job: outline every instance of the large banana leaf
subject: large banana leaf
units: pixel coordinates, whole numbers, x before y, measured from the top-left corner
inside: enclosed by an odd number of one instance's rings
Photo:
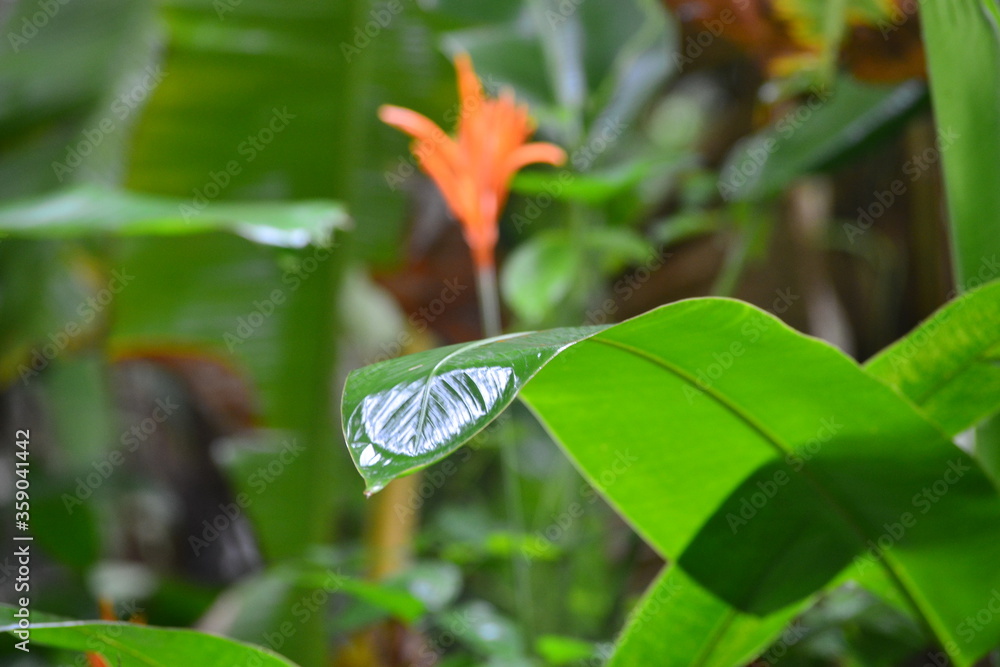
[[[996,187],[996,164],[993,158],[1000,150],[1000,36],[1000,11],[993,0],[954,0],[950,2],[929,2],[920,4],[921,21],[928,57],[932,98],[939,134],[949,138],[941,147],[956,274],[960,287],[967,288],[998,276],[996,269],[984,265],[1000,251],[1000,195]]]
[[[956,627],[986,601],[991,581],[1000,498],[975,464],[946,440],[904,400],[833,348],[795,333],[770,316],[739,302],[710,299],[677,303],[600,332],[576,329],[563,332],[564,351],[551,359],[555,331],[436,351],[433,360],[410,357],[362,371],[368,389],[356,392],[352,379],[345,392],[344,419],[349,446],[362,473],[381,475],[427,464],[428,450],[449,451],[484,424],[523,386],[522,396],[590,480],[654,547],[680,565],[714,596],[744,612],[762,615],[798,601],[826,584],[872,545],[889,540],[878,561],[959,663],[967,665],[996,641],[1000,623],[959,646]],[[913,497],[943,484],[946,491],[927,512]],[[936,566],[950,563],[950,585],[942,587]],[[381,402],[371,386],[380,370],[385,376]],[[464,408],[449,410],[440,430],[433,428],[444,404]],[[544,353],[532,336],[548,336]],[[808,559],[808,566],[795,563],[792,554]],[[896,525],[906,520],[902,536]]]
[[[14,237],[55,239],[106,234],[134,235],[188,235],[212,231],[228,231],[262,244],[283,247],[302,247],[315,243],[328,244],[335,229],[345,230],[349,223],[343,207],[333,202],[280,203],[260,202],[223,203],[197,208],[186,200],[142,195],[92,186],[77,186],[38,197],[6,203],[0,209],[0,230]]]
[[[348,58],[342,45],[354,45],[369,20],[373,4],[367,0],[244,0],[240,2],[172,0],[159,5],[169,45],[163,68],[168,74],[156,89],[136,127],[127,157],[126,183],[133,189],[184,198],[196,207],[215,200],[336,199],[349,207],[368,199],[359,174],[371,128],[376,122],[368,95],[375,48],[366,48]],[[340,457],[331,412],[337,345],[335,312],[343,245],[330,253],[317,248],[271,252],[215,236],[184,246],[166,240],[130,242],[123,250],[125,261],[141,271],[120,310],[130,313],[113,342],[119,348],[154,345],[165,336],[190,342],[247,373],[257,389],[263,426],[280,431],[275,438],[233,449],[228,474],[235,491],[252,500],[246,509],[270,562],[302,555],[311,545],[331,538],[337,510],[347,509],[348,470]],[[327,649],[322,612],[300,625],[289,605],[273,618],[296,625],[296,640],[281,649],[304,666],[325,664]],[[360,227],[369,239],[385,227],[382,219],[366,219]],[[283,456],[280,475],[254,474],[267,462]],[[389,197],[380,178],[380,197]]]

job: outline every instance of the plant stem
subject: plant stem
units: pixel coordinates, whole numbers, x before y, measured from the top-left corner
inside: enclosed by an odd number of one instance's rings
[[[483,334],[486,339],[501,335],[502,330],[496,270],[495,266],[478,267],[477,274],[477,288],[480,307],[480,318]]]
[[[502,478],[509,528],[518,538],[526,533],[526,520],[517,470],[517,461],[515,445],[506,424],[501,423],[497,434],[501,455]],[[483,333],[485,337],[494,337],[502,334],[500,306],[495,265],[479,267],[477,271],[477,288]],[[529,562],[513,548],[510,562],[519,621],[526,636],[530,641],[533,630],[532,618],[533,604],[531,591]]]

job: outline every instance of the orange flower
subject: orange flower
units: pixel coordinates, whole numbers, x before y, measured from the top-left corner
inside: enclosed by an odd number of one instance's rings
[[[477,267],[481,269],[493,267],[499,215],[508,197],[510,181],[518,170],[531,163],[562,164],[567,157],[561,148],[549,143],[525,143],[535,129],[525,106],[516,104],[512,90],[504,89],[497,99],[486,98],[469,56],[463,52],[455,60],[460,98],[460,115],[456,138],[449,137],[433,121],[412,110],[388,105],[380,107],[379,116],[382,121],[412,136],[415,140],[412,149],[424,171],[434,180],[453,214],[460,222]]]

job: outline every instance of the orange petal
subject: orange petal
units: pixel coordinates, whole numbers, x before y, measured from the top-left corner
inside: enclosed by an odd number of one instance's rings
[[[466,221],[469,216],[469,204],[461,184],[464,175],[437,151],[430,150],[421,154],[419,163],[421,168],[433,179],[441,192],[453,215],[461,221]]]
[[[461,52],[455,56],[455,64],[458,81],[459,103],[463,110],[476,108],[483,100],[482,84],[476,73],[470,57],[467,53]]]
[[[454,199],[454,187],[449,183],[462,173],[463,163],[459,155],[458,147],[452,139],[432,121],[423,115],[411,110],[391,105],[382,105],[378,111],[379,117],[383,122],[408,134],[417,140],[413,151],[424,169],[437,183],[448,200]]]
[[[543,142],[536,142],[523,145],[517,148],[508,155],[503,166],[503,170],[509,177],[528,164],[545,163],[557,166],[564,164],[567,157],[565,151],[554,144]]]
[[[409,109],[390,105],[381,105],[378,110],[378,116],[383,122],[408,134],[420,141],[432,145],[450,143],[451,139],[438,125],[425,116]]]

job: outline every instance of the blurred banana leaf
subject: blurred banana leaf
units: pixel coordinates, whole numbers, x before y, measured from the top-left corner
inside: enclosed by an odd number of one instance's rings
[[[191,630],[153,627],[137,624],[100,621],[75,621],[31,611],[30,643],[67,649],[80,652],[95,652],[119,667],[165,667],[180,664],[252,664],[264,667],[296,667],[293,663],[277,654],[262,648]],[[14,641],[20,641],[21,637],[16,635],[19,627],[18,609],[8,605],[0,605],[0,631],[18,636]]]
[[[201,204],[179,199],[150,196],[86,185],[82,185],[31,199],[7,203],[0,206],[0,231],[19,238],[62,238],[104,234],[135,235],[188,235],[212,231],[229,231],[261,244],[282,247],[303,247],[309,244],[328,244],[335,230],[347,230],[350,222],[342,205],[326,202],[288,203],[257,202]]]
[[[719,174],[719,191],[726,201],[760,199],[772,197],[784,191],[794,180],[807,174],[840,166],[859,155],[883,138],[900,129],[927,101],[926,88],[922,82],[912,81],[894,86],[863,84],[844,75],[831,88],[819,87],[812,90],[802,104],[786,113],[763,130],[743,140],[732,149]]]
[[[994,155],[1000,150],[1000,60],[1000,8],[994,0],[955,0],[947,3],[925,3],[921,5],[922,25],[928,54],[933,104],[939,137],[937,147],[941,155],[946,186],[954,273],[959,290],[968,290],[998,277],[996,264],[1000,251],[1000,192],[996,186]],[[977,429],[976,449],[980,459],[996,479],[1000,479],[1000,420],[994,418]]]
[[[0,167],[0,197],[31,195],[84,177],[111,183],[114,170],[108,170],[108,157],[118,150],[148,93],[148,86],[155,78],[142,71],[149,66],[155,31],[152,5],[134,0],[97,0],[82,4],[60,2],[42,7],[38,2],[12,2],[0,12],[4,37],[0,44]]]

